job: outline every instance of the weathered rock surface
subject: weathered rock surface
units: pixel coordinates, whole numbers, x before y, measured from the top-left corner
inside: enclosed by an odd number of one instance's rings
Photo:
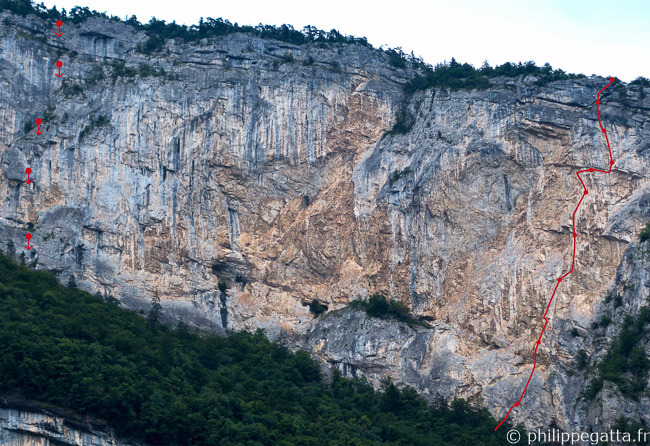
[[[501,88],[480,92],[427,91],[410,104],[416,123],[407,135],[385,138],[354,168],[356,218],[373,228],[356,242],[362,252],[371,252],[368,246],[380,247],[373,255],[384,258],[385,280],[382,292],[408,301],[415,313],[435,319],[434,330],[398,337],[374,322],[318,321],[304,345],[330,361],[371,376],[377,384],[384,375],[413,385],[424,393],[440,393],[448,397],[460,395],[474,400],[501,416],[520,396],[532,367],[534,344],[543,326],[543,314],[558,277],[571,268],[571,216],[583,190],[573,172],[584,167],[607,167],[607,147],[597,124],[594,101],[596,91],[604,85],[602,78],[554,83],[546,88],[533,87],[531,82],[504,82]],[[563,282],[548,313],[550,321],[538,354],[537,368],[521,408],[512,415],[534,427],[555,424],[567,429],[585,426],[586,418],[575,411],[584,389],[583,377],[568,373],[583,342],[570,338],[573,327],[587,335],[599,303],[611,288],[626,246],[635,238],[650,212],[650,190],[648,186],[648,100],[643,93],[630,93],[621,88],[603,97],[601,110],[616,162],[612,175],[592,174],[585,180],[589,193],[576,217],[578,240],[575,271]],[[373,347],[383,342],[387,335],[398,348],[376,355]],[[600,350],[607,343],[586,349],[590,354]]]
[[[94,427],[91,423],[73,422],[70,416],[57,416],[47,411],[0,402],[0,444],[4,446],[45,446],[52,445],[67,446],[136,446],[140,444],[117,438],[110,429]]]
[[[43,33],[47,25],[36,19],[15,18],[0,28],[2,68],[1,112],[5,123],[0,132],[4,182],[0,189],[2,233],[6,251],[20,252],[26,223],[34,223],[34,246],[27,259],[60,272],[63,278],[72,274],[87,289],[117,296],[131,308],[147,307],[156,291],[169,312],[190,322],[216,329],[266,327],[271,335],[295,328],[311,318],[302,303],[320,294],[335,302],[346,301],[350,291],[361,292],[361,269],[354,261],[353,167],[356,160],[377,141],[393,121],[393,103],[400,100],[407,73],[387,68],[387,55],[363,47],[346,45],[298,47],[236,33],[198,46],[168,46],[164,54],[147,58],[133,49],[147,37],[124,25],[93,18],[77,27],[68,23],[62,40]],[[218,279],[228,277],[232,287],[225,300],[217,290]],[[29,127],[36,117],[43,117],[45,133],[38,137]],[[147,64],[160,74],[142,78],[140,64]],[[32,167],[34,185],[22,183],[26,166]],[[64,60],[62,81],[54,76],[57,58]],[[341,276],[349,277],[342,287]]]
[[[613,322],[605,327],[592,328],[578,344],[591,353],[589,365],[595,365],[603,359],[611,342],[619,333],[628,315],[634,316],[644,307],[650,305],[650,242],[633,243],[629,245],[617,270],[614,283],[608,294],[613,297],[596,304],[596,321],[608,316]],[[636,398],[626,397],[616,385],[606,381],[603,390],[591,401],[579,401],[574,417],[578,423],[582,422],[593,431],[604,431],[621,416],[650,425],[650,396],[647,390]],[[640,347],[645,350],[646,356],[650,358],[650,339],[645,335]],[[585,377],[590,378],[595,375],[594,370],[588,370]],[[571,407],[566,407],[568,414]]]
[[[411,385],[430,400],[439,395],[449,399],[461,395],[480,405],[492,408],[497,416],[503,413],[493,409],[502,407],[504,401],[516,401],[523,388],[522,379],[527,379],[532,366],[524,353],[518,358],[510,358],[498,348],[481,345],[480,340],[470,337],[451,322],[434,321],[427,326],[409,325],[389,319],[369,318],[363,311],[344,309],[321,316],[302,339],[299,346],[308,350],[330,368],[337,368],[347,377],[364,376],[377,387],[387,378]],[[554,323],[558,331],[550,358],[551,363],[537,369],[521,407],[519,418],[535,428],[553,423],[572,432],[606,432],[621,415],[650,425],[650,400],[646,394],[636,400],[624,397],[615,385],[607,382],[602,391],[592,400],[585,399],[586,391],[597,372],[596,368],[628,315],[634,315],[648,303],[650,288],[650,242],[629,244],[609,292],[623,297],[620,303],[598,303],[595,307],[595,321],[607,314],[614,322],[606,328],[579,325],[559,318]],[[576,365],[580,350],[587,352],[589,359],[585,366]],[[511,379],[510,388],[504,388],[514,367],[518,373]],[[643,346],[650,357],[650,342],[646,341]],[[544,421],[543,416],[551,410],[552,419]]]
[[[497,81],[495,88],[471,92],[434,89],[405,99],[402,86],[413,74],[390,66],[387,55],[354,45],[298,46],[236,34],[193,45],[168,43],[162,53],[145,57],[134,48],[147,37],[125,25],[94,18],[78,25],[68,24],[62,40],[49,34],[50,23],[0,14],[0,177],[0,234],[4,250],[19,257],[26,228],[34,234],[26,261],[57,272],[64,283],[72,273],[82,289],[118,297],[127,307],[146,310],[157,293],[169,317],[218,331],[263,327],[271,337],[304,346],[330,362],[366,375],[375,382],[388,375],[417,387],[422,393],[465,396],[487,406],[498,417],[518,398],[532,366],[532,352],[556,278],[571,267],[571,215],[582,191],[574,172],[583,167],[605,167],[609,156],[595,116],[595,94],[607,81],[596,77],[535,86],[535,78]],[[650,90],[617,86],[603,94],[601,111],[616,162],[612,175],[585,175],[589,194],[576,217],[578,240],[576,270],[562,285],[549,312],[549,323],[526,399],[512,417],[535,428],[553,422],[566,428],[587,423],[587,414],[574,409],[583,378],[566,374],[577,350],[587,338],[569,339],[572,327],[586,334],[630,242],[650,215],[649,162]],[[432,329],[407,328],[345,312],[314,321],[306,305],[316,297],[333,311],[374,291],[408,303],[414,313],[431,319]],[[385,135],[405,102],[414,125],[406,135]],[[45,133],[37,137],[29,126],[36,117],[43,117]],[[33,185],[22,183],[26,166],[33,168]],[[58,59],[63,60],[63,79],[54,76]]]

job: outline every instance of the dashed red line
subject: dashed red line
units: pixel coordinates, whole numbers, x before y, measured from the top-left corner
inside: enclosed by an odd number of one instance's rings
[[[580,175],[581,173],[590,172],[600,172],[610,174],[614,164],[611,149],[606,130],[602,124],[599,110],[601,93],[611,85],[616,80],[612,76],[609,83],[599,91],[597,95],[596,106],[598,121],[601,130],[605,136],[610,159],[609,166],[609,170],[605,170],[594,168],[585,169],[575,172],[578,178],[583,187],[583,193],[573,213],[572,222],[573,250],[572,265],[569,271],[558,278],[554,289],[543,316],[544,324],[535,346],[533,367],[527,382],[518,401],[511,406],[503,420],[496,426],[495,431],[507,420],[511,412],[514,408],[519,406],[526,392],[536,367],[537,353],[539,347],[541,343],[541,339],[544,333],[548,323],[547,314],[559,286],[563,279],[573,272],[575,264],[576,243],[577,235],[575,228],[575,216],[588,191]]]

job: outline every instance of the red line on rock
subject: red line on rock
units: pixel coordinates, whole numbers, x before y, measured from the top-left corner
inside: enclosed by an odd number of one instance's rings
[[[548,321],[546,317],[559,285],[563,279],[573,272],[575,264],[575,258],[577,234],[575,228],[575,216],[584,198],[589,193],[580,175],[585,172],[600,172],[610,174],[614,164],[611,149],[606,130],[602,124],[599,110],[601,93],[611,85],[616,80],[612,76],[609,83],[599,91],[597,95],[596,106],[599,126],[605,137],[610,159],[608,171],[593,168],[585,169],[575,172],[578,178],[583,187],[583,193],[573,213],[572,222],[573,253],[571,269],[569,271],[558,278],[554,289],[543,316],[544,324],[535,346],[533,367],[523,391],[518,401],[511,406],[503,420],[496,426],[495,431],[507,420],[513,408],[519,406],[526,392],[536,367],[537,351],[541,343],[541,339],[545,331]]]

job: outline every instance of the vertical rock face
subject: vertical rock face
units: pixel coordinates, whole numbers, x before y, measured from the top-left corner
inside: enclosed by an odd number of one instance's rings
[[[595,309],[597,325],[593,325],[586,335],[583,342],[577,342],[591,354],[585,365],[590,367],[607,360],[606,356],[608,348],[624,326],[633,322],[643,308],[647,307],[650,302],[650,241],[643,243],[633,243],[628,246],[617,270],[613,284],[606,298],[597,304]],[[635,396],[623,393],[618,385],[605,381],[603,388],[594,398],[579,402],[574,416],[577,422],[581,422],[595,431],[603,431],[614,423],[621,416],[650,425],[650,399],[646,390]],[[640,339],[638,347],[646,356],[650,358],[650,344],[645,326],[645,331],[639,333]],[[593,377],[594,373],[587,372],[587,378]],[[568,414],[572,407],[565,403]],[[609,324],[602,322],[612,320]],[[625,318],[632,316],[631,321]]]
[[[490,408],[498,418],[520,397],[532,368],[534,346],[544,323],[542,317],[558,277],[571,269],[572,250],[571,217],[583,190],[574,172],[585,167],[606,168],[610,157],[596,118],[595,93],[607,83],[599,79],[558,82],[541,89],[528,80],[503,84],[489,91],[463,92],[427,91],[410,102],[415,125],[407,134],[383,139],[354,169],[356,218],[374,228],[359,236],[360,251],[382,258],[384,293],[407,301],[415,313],[433,320],[429,329],[368,318],[352,311],[319,319],[300,343],[320,358],[350,374],[361,373],[377,384],[386,376],[412,385],[425,395],[464,396]],[[616,286],[617,268],[626,270],[624,253],[650,215],[647,142],[650,137],[647,92],[618,89],[603,97],[601,111],[616,162],[611,175],[592,173],[584,180],[589,193],[576,216],[577,245],[575,270],[561,285],[548,314],[549,322],[537,356],[537,367],[521,407],[513,412],[514,421],[523,421],[531,427],[558,425],[564,429],[608,428],[616,417],[596,414],[605,410],[601,403],[583,400],[593,372],[576,369],[577,352],[585,350],[594,366],[612,341],[590,327],[602,317],[599,309],[604,296]],[[626,312],[632,314],[646,304],[648,263],[638,263],[631,272],[640,294]],[[639,419],[645,405],[628,400],[628,413]],[[608,333],[615,334],[623,320],[621,315]]]
[[[462,396],[491,409],[495,416],[504,416],[506,411],[519,397],[532,367],[532,348],[514,353],[482,344],[452,322],[435,321],[421,325],[409,325],[392,320],[369,318],[364,312],[347,309],[322,316],[301,339],[300,346],[309,350],[326,365],[339,369],[346,376],[364,376],[377,386],[386,378],[413,386],[423,395],[430,398],[441,395],[447,398]],[[534,429],[555,425],[570,431],[605,432],[622,416],[650,425],[650,400],[645,392],[637,398],[625,395],[617,385],[606,381],[602,390],[593,398],[587,398],[588,391],[602,361],[628,315],[634,316],[647,305],[650,294],[650,243],[641,244],[633,243],[627,247],[608,293],[620,298],[594,304],[594,323],[582,325],[565,317],[552,319],[552,342],[546,339],[544,356],[539,356],[535,374],[520,408],[511,415]],[[650,357],[650,344],[646,337],[639,347]],[[605,327],[597,323],[605,317],[613,322]]]
[[[532,352],[556,278],[571,267],[571,214],[582,192],[575,170],[608,165],[607,150],[595,117],[595,94],[606,82],[598,77],[536,85],[535,78],[496,81],[492,89],[470,92],[435,89],[404,98],[402,86],[413,74],[390,66],[387,55],[361,46],[337,44],[295,46],[238,33],[194,44],[167,43],[163,51],[147,57],[134,50],[147,37],[125,25],[95,18],[67,28],[62,40],[44,33],[48,23],[1,13],[0,18],[0,162],[0,234],[4,250],[19,257],[26,230],[32,231],[34,247],[25,260],[58,273],[64,283],[72,273],[81,288],[118,297],[127,307],[146,310],[157,293],[168,316],[218,331],[264,327],[269,335],[306,348],[349,373],[363,373],[375,383],[388,376],[417,387],[425,395],[465,396],[487,406],[498,416],[518,398],[532,366]],[[535,427],[555,422],[564,427],[586,424],[589,414],[575,410],[582,378],[567,373],[579,348],[596,351],[586,340],[599,303],[612,284],[625,250],[650,215],[649,161],[650,89],[614,86],[602,98],[601,112],[617,162],[611,175],[586,174],[589,194],[576,217],[578,237],[576,269],[562,285],[551,308],[535,374],[524,403],[512,416]],[[333,310],[375,291],[407,303],[415,314],[429,318],[431,327],[404,327],[348,311],[313,320],[306,305],[316,298]],[[397,109],[403,109],[414,125],[407,133],[388,135]],[[37,137],[32,128],[35,117],[42,117],[44,133]],[[54,77],[56,60],[63,60],[63,79]],[[31,186],[23,182],[28,165],[33,170]],[[568,334],[573,327],[586,336],[575,339]]]
[[[571,217],[583,190],[574,172],[585,167],[607,168],[609,155],[595,115],[595,92],[605,84],[601,78],[561,82],[539,89],[530,79],[479,92],[428,91],[411,102],[414,126],[407,134],[383,139],[354,169],[356,218],[372,228],[356,241],[361,251],[382,258],[384,293],[407,301],[415,313],[433,318],[432,328],[407,327],[349,312],[320,319],[304,338],[302,346],[348,373],[363,373],[377,384],[386,376],[413,385],[424,394],[462,395],[490,408],[496,416],[502,416],[521,395],[532,368],[534,346],[544,323],[542,317],[558,277],[571,269],[572,250]],[[616,271],[623,266],[625,247],[638,236],[640,224],[650,218],[647,142],[650,136],[647,91],[627,92],[621,88],[603,97],[601,110],[616,162],[611,175],[592,173],[584,180],[589,193],[576,216],[577,243],[575,271],[563,281],[547,316],[550,321],[538,352],[537,367],[523,403],[512,415],[532,427],[558,425],[568,429],[610,427],[613,416],[598,419],[593,405],[588,418],[583,397],[592,376],[576,370],[575,359],[582,348],[595,360],[611,341],[591,329],[604,296],[616,286]],[[648,264],[639,264],[631,273],[641,293],[627,313],[634,313],[646,303]],[[644,405],[628,401],[638,419]],[[383,253],[373,252],[371,246],[380,246]],[[612,333],[621,325],[613,324]]]
[[[24,408],[7,406],[3,404],[0,408],[0,443],[4,446],[37,446],[58,445],[63,446],[67,445],[76,446],[137,446],[138,444],[130,441],[118,439],[109,429],[98,429],[89,424],[79,423],[72,423],[69,418],[54,415]]]
[[[4,15],[1,31],[2,85],[1,113],[5,120],[0,133],[4,180],[0,192],[4,250],[22,252],[23,227],[33,226],[35,246],[26,259],[59,272],[64,280],[72,273],[84,288],[120,298],[127,306],[145,309],[156,292],[169,314],[206,327],[235,329],[265,327],[271,335],[290,330],[311,318],[303,303],[321,294],[336,303],[361,290],[359,266],[354,264],[352,233],[355,227],[352,173],[356,160],[382,136],[390,124],[408,72],[387,68],[387,55],[360,46],[338,45],[299,47],[237,34],[199,45],[168,46],[162,54],[147,59],[133,48],[147,37],[124,25],[94,18],[77,27],[70,23],[61,42],[43,34],[47,23]],[[45,132],[38,137],[32,130],[34,119],[41,116]],[[56,58],[64,61],[62,80],[54,76]],[[33,169],[34,185],[23,183],[25,167]],[[340,288],[338,276],[347,276],[348,284]]]

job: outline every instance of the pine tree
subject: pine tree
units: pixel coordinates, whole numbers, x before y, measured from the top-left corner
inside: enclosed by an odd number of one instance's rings
[[[152,299],[152,305],[148,315],[148,320],[152,323],[158,322],[159,320],[162,309],[162,307],[160,303],[160,299],[157,290],[156,290]]]

